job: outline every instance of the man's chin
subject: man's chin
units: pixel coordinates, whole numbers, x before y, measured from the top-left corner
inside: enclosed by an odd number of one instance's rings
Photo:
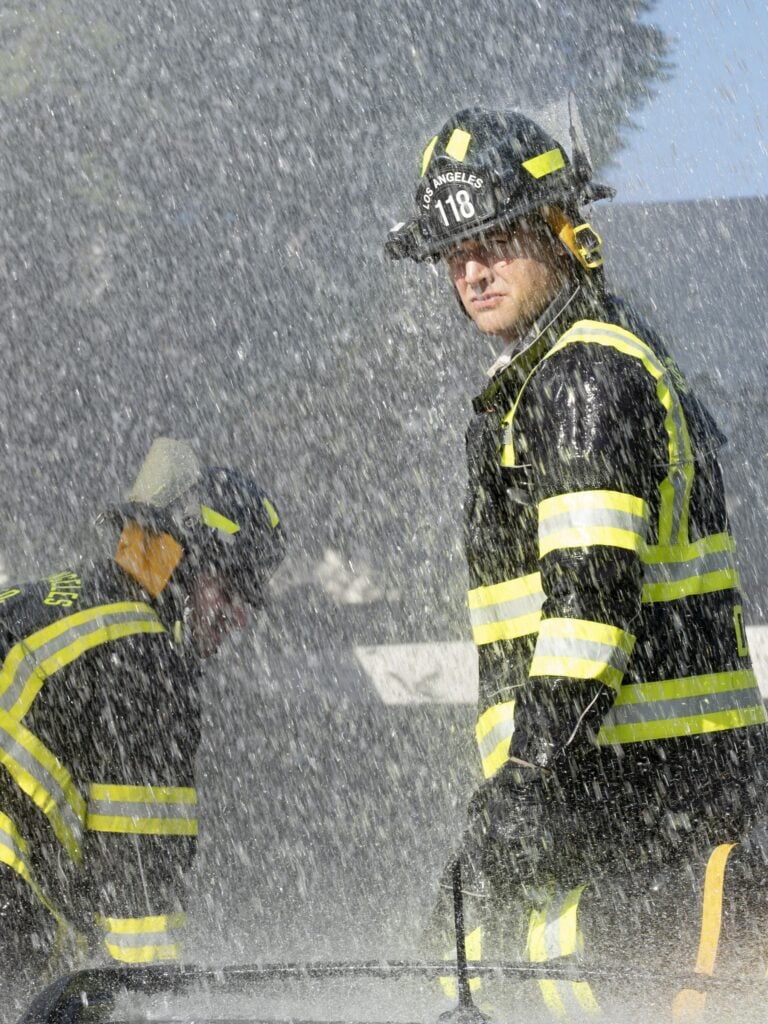
[[[497,336],[511,336],[519,333],[518,322],[518,318],[500,315],[495,311],[481,311],[472,318],[478,330],[485,334]]]

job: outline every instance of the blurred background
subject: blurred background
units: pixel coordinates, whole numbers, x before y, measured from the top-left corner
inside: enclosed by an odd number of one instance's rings
[[[731,440],[724,457],[752,641],[760,659],[768,607],[766,350],[766,72],[760,44],[768,29],[763,3],[680,0],[573,0],[442,2],[307,0],[143,0],[30,0],[24,5],[0,5],[0,457],[0,578],[27,578],[60,568],[95,545],[95,516],[125,490],[155,435],[188,438],[209,461],[235,465],[255,476],[276,500],[291,539],[291,553],[255,630],[233,641],[207,669],[205,732],[200,764],[205,830],[196,869],[191,958],[203,961],[409,955],[479,773],[472,738],[475,668],[464,607],[465,580],[460,532],[464,428],[494,349],[469,331],[439,270],[386,262],[381,245],[389,227],[410,213],[423,144],[454,109],[475,103],[540,110],[574,89],[597,172],[620,190],[614,202],[594,211],[612,287],[636,300],[663,334]]]

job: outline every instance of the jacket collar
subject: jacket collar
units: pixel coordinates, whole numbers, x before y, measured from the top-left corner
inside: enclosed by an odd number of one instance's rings
[[[476,412],[488,411],[496,406],[499,396],[511,393],[516,394],[520,387],[534,367],[563,332],[563,322],[572,322],[577,315],[576,310],[584,304],[587,298],[583,284],[569,282],[558,293],[521,339],[508,344],[486,373],[492,380],[472,402]]]

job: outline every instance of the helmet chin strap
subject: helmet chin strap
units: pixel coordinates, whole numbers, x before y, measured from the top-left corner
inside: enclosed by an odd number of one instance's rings
[[[579,266],[588,271],[595,271],[603,265],[602,248],[602,239],[587,221],[583,221],[575,226],[562,209],[553,206],[543,208],[540,212],[542,219],[551,233],[568,251]]]

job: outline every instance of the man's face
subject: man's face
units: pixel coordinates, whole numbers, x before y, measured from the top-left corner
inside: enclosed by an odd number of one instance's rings
[[[538,232],[524,220],[512,227],[485,237],[463,241],[446,253],[445,258],[451,278],[465,310],[482,332],[499,336],[508,343],[519,338],[553,299],[568,278],[567,254],[563,248],[563,259],[554,241]]]
[[[243,628],[247,619],[247,611],[239,595],[216,577],[204,575],[197,579],[191,594],[190,630],[194,648],[199,657],[207,658],[216,653],[226,636],[234,629]]]

